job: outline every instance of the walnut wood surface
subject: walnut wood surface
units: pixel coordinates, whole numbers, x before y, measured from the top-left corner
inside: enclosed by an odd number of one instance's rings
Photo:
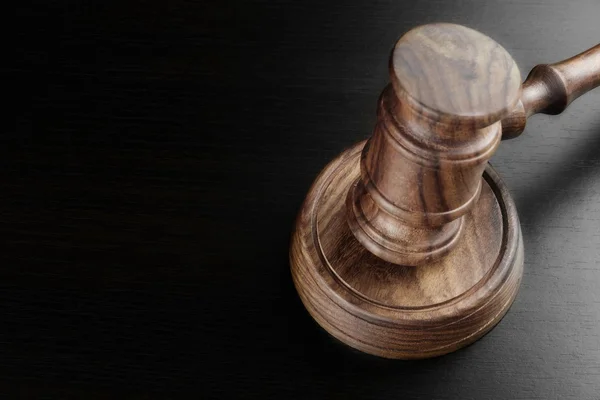
[[[390,58],[390,84],[382,93],[378,108],[378,121],[361,159],[361,181],[348,195],[348,221],[357,239],[370,251],[389,262],[401,265],[419,265],[441,258],[453,249],[460,240],[463,222],[462,217],[475,206],[481,189],[481,176],[489,158],[493,155],[501,140],[501,124],[497,121],[515,107],[520,95],[520,73],[510,55],[498,44],[488,37],[474,30],[454,24],[428,24],[411,30],[399,39]]]
[[[424,358],[448,353],[473,342],[492,328],[508,310],[517,292],[522,275],[523,249],[519,223],[514,205],[506,189],[491,167],[487,168],[477,206],[464,217],[463,233],[455,249],[445,258],[416,268],[392,264],[375,256],[358,242],[346,223],[345,198],[349,188],[357,183],[360,173],[359,157],[364,141],[346,151],[328,165],[314,183],[300,212],[292,241],[290,257],[294,282],[305,306],[318,323],[334,336],[353,347],[372,354],[390,358]]]
[[[542,64],[534,67],[523,84],[521,99],[513,111],[502,121],[503,139],[510,139],[519,136],[525,128],[527,118],[538,113],[553,115],[560,114],[577,98],[600,85],[600,43],[590,49],[564,61],[552,64]]]
[[[441,120],[454,125],[465,125],[483,127],[493,124],[514,108],[519,96],[521,79],[518,67],[508,52],[499,44],[484,34],[464,26],[446,23],[436,23],[416,27],[404,34],[396,44],[390,62],[390,75],[397,94],[408,101],[419,113],[437,121]],[[458,135],[448,131],[444,136]]]

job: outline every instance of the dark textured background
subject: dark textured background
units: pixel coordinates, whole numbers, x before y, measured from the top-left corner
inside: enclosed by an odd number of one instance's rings
[[[524,75],[537,63],[559,61],[600,42],[599,0],[497,1],[363,1],[341,2],[289,1],[203,4],[190,1],[86,2],[19,2],[5,13],[14,25],[4,47],[1,73],[5,77],[3,119],[8,122],[0,137],[0,393],[64,393],[84,398],[135,395],[218,398],[252,398],[595,399],[600,395],[600,89],[577,101],[560,117],[534,116],[522,138],[503,143],[493,162],[513,193],[523,225],[527,259],[522,288],[510,312],[492,333],[472,346],[442,358],[416,362],[391,361],[364,355],[339,344],[314,324],[295,294],[288,267],[288,242],[295,215],[315,175],[340,151],[369,135],[375,120],[375,102],[387,79],[387,56],[399,35],[418,24],[441,21],[462,23],[490,35],[511,52]]]

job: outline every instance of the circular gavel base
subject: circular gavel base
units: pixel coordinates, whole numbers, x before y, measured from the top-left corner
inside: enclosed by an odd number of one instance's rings
[[[395,265],[378,258],[365,249],[354,237],[348,226],[345,207],[348,189],[357,182],[360,172],[359,160],[364,141],[342,153],[323,170],[311,188],[300,212],[293,236],[290,257],[294,283],[305,306],[315,320],[329,333],[343,342],[366,353],[389,358],[410,359],[433,357],[449,353],[476,341],[496,325],[507,311],[517,294],[523,271],[523,245],[520,226],[514,203],[505,186],[491,166],[487,167],[483,177],[480,199],[472,212],[464,216],[463,231],[456,248],[442,260],[415,267]]]

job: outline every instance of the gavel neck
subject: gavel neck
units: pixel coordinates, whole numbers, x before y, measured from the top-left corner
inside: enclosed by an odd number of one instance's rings
[[[521,99],[517,106],[507,117],[502,120],[503,134],[503,139],[509,139],[519,136],[524,130],[527,118],[538,113],[553,115],[560,114],[577,98],[600,85],[600,44],[590,49],[569,59],[553,64],[548,65],[544,64],[534,67],[523,84]]]

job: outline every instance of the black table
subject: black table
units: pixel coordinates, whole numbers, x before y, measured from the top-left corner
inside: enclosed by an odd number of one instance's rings
[[[17,3],[8,15],[15,25],[1,68],[6,82],[4,119],[10,122],[0,138],[0,231],[2,235],[0,271],[0,392],[34,395],[64,393],[83,398],[134,395],[156,397],[247,398],[600,399],[600,165],[600,90],[579,99],[561,117],[533,116],[523,137],[503,144],[492,161],[512,191],[520,213],[526,249],[525,271],[521,290],[511,310],[495,330],[470,347],[441,358],[415,362],[385,360],[358,353],[331,338],[307,315],[292,285],[287,256],[294,217],[314,177],[331,158],[372,132],[377,97],[387,81],[387,57],[398,36],[418,24],[442,21],[460,23],[484,32],[509,50],[525,75],[535,64],[565,59],[600,42],[600,3],[596,0],[506,1],[427,1],[312,2],[302,1],[202,4],[189,1]]]

